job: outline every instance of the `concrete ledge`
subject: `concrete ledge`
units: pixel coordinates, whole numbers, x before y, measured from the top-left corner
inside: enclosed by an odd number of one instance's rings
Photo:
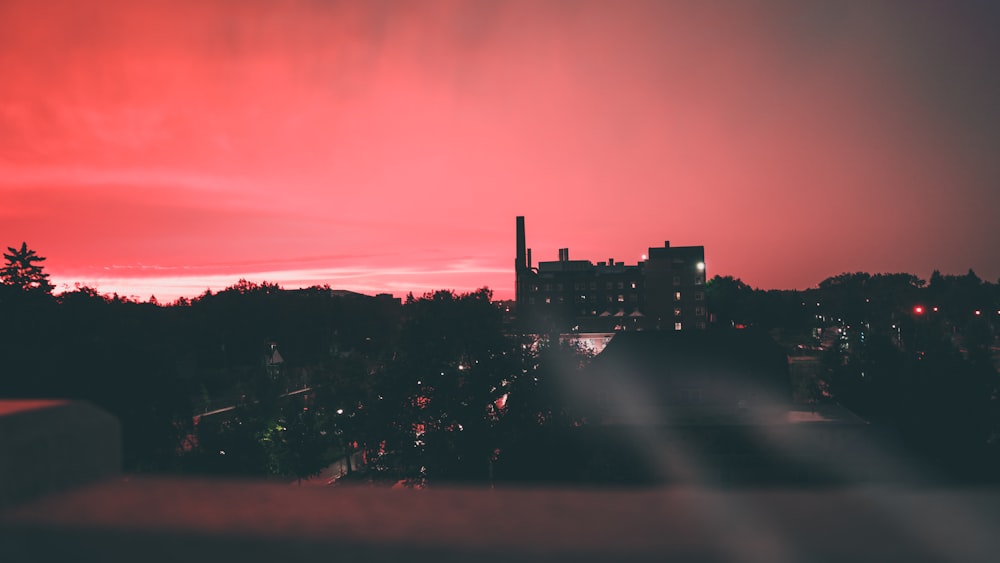
[[[736,489],[710,489],[687,487],[635,489],[433,489],[420,491],[346,487],[316,488],[250,481],[120,477],[119,425],[113,418],[89,404],[60,401],[0,401],[0,562],[204,562],[233,561],[269,563],[343,560],[428,562],[527,563],[546,561],[598,562],[615,561],[774,562],[995,561],[1000,549],[1000,490],[992,488],[946,489],[883,487]]]
[[[0,400],[0,508],[53,492],[61,491],[119,474],[121,470],[121,449],[120,426],[115,418],[89,403],[59,400]]]
[[[267,562],[354,560],[382,562],[432,562],[641,561],[762,562],[801,561],[993,561],[1000,550],[1000,490],[921,491],[882,489],[728,491],[680,488],[635,490],[477,489],[390,490],[366,488],[300,488],[262,483],[129,477],[93,485],[62,495],[50,496],[0,513],[0,560],[11,563],[25,561]]]

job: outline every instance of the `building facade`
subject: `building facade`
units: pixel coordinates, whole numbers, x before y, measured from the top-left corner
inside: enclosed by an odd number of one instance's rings
[[[595,263],[588,260],[570,260],[568,248],[559,249],[557,261],[543,261],[534,266],[531,257],[531,250],[527,248],[524,217],[518,216],[516,220],[515,296],[518,321],[524,330],[571,332],[598,332],[647,329],[676,330],[705,329],[708,317],[705,296],[706,271],[703,246],[671,246],[667,240],[662,247],[649,248],[646,258],[633,266],[611,259]]]

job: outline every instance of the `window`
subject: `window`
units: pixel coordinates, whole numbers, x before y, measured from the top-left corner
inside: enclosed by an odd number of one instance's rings
[[[549,304],[551,303],[551,299],[550,297],[546,297],[545,299],[545,303]]]
[[[617,297],[617,301],[620,302],[620,303],[625,301],[624,295],[620,294]]]
[[[681,299],[681,292],[677,291],[676,293],[675,291],[674,297],[675,301],[680,301]]]
[[[634,280],[632,283],[631,281],[631,289],[635,289],[637,288],[637,284]]]
[[[624,287],[624,282],[619,281],[617,284],[617,288],[619,289],[623,289]]]
[[[706,324],[704,321],[700,321],[696,323],[696,327],[699,329],[703,330],[706,328]]]
[[[682,323],[680,322],[676,322],[675,321],[674,326],[675,331],[679,331],[682,330]]]
[[[700,301],[704,300],[704,293],[700,291],[695,293],[695,300]]]
[[[682,310],[679,308],[675,308],[674,311],[674,316],[679,317],[682,315]]]
[[[703,285],[704,283],[704,276],[700,274],[695,278],[695,284],[698,285]]]
[[[705,311],[703,307],[696,307],[695,310],[695,315],[698,316],[703,316],[705,315]]]

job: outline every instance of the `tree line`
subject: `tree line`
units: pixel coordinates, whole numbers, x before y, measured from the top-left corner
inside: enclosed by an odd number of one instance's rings
[[[391,483],[480,482],[566,479],[546,471],[553,445],[577,438],[574,429],[587,422],[563,397],[562,382],[586,366],[589,356],[552,338],[532,338],[508,332],[503,312],[486,288],[468,293],[438,291],[400,301],[314,287],[298,290],[242,280],[230,287],[166,305],[101,293],[84,285],[54,296],[41,256],[24,245],[8,248],[0,280],[0,334],[6,354],[0,377],[0,397],[56,396],[92,400],[121,419],[127,471],[169,471],[298,479],[314,475],[333,460],[363,456],[369,479]],[[996,455],[999,430],[997,373],[992,363],[998,308],[998,285],[982,281],[971,272],[962,276],[933,275],[929,284],[910,274],[842,274],[805,291],[753,290],[738,278],[717,276],[706,284],[706,297],[715,330],[748,327],[768,331],[791,351],[826,344],[814,400],[836,400],[869,419],[898,430],[902,438],[931,453],[975,452],[976,456]]]
[[[543,400],[539,348],[505,332],[503,314],[488,288],[463,294],[443,290],[404,300],[332,291],[326,286],[287,291],[274,284],[242,280],[226,289],[166,305],[103,294],[83,285],[54,296],[39,256],[24,245],[8,254],[0,288],[0,336],[7,352],[0,383],[0,397],[53,396],[91,400],[117,416],[122,424],[125,467],[128,471],[171,471],[300,479],[316,474],[329,462],[359,453],[367,459],[370,479],[389,482],[487,481],[495,477],[495,463],[511,448],[514,426],[554,424],[558,407]]]
[[[716,277],[707,283],[706,298],[717,323],[730,326],[758,326],[770,331],[792,353],[819,355],[822,368],[807,395],[814,401],[835,401],[894,434],[914,454],[938,467],[944,473],[963,480],[994,479],[1000,464],[1000,390],[998,332],[1000,328],[1000,284],[982,280],[971,270],[962,275],[945,275],[935,270],[928,281],[907,273],[875,274],[860,272],[832,276],[806,291],[765,291],[751,288],[736,277]]]

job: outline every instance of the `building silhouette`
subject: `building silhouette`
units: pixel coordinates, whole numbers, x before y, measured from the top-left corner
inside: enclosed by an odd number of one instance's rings
[[[531,249],[527,248],[524,217],[519,215],[516,219],[515,297],[518,322],[522,329],[530,331],[597,332],[650,329],[669,330],[705,329],[708,318],[704,290],[706,275],[703,246],[671,246],[667,240],[662,247],[650,247],[644,260],[632,266],[612,259],[595,263],[588,260],[570,260],[568,247],[559,249],[557,261],[543,261],[534,266],[532,262]]]

